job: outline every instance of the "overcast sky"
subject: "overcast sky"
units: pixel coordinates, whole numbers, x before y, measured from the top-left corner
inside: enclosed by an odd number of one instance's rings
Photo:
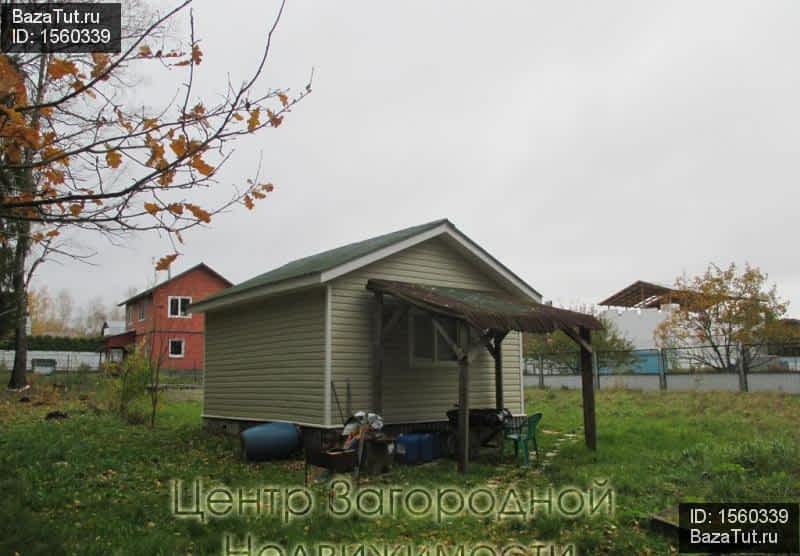
[[[792,305],[789,313],[800,316],[800,263],[797,256],[800,207],[800,32],[800,1],[781,1],[498,1],[289,1],[275,39],[263,86],[302,89],[314,67],[314,91],[277,128],[240,143],[221,177],[223,183],[243,183],[263,155],[263,177],[275,183],[277,190],[251,213],[243,209],[215,218],[210,228],[191,231],[173,273],[203,261],[236,283],[296,258],[386,232],[445,217],[556,304],[593,303],[637,279],[671,283],[681,272],[700,273],[708,263],[751,262],[766,271]],[[278,3],[210,0],[195,3],[196,32],[205,54],[199,70],[198,97],[210,98],[223,89],[228,77],[240,83],[255,66]],[[153,234],[128,238],[126,248],[84,238],[99,251],[93,269],[76,263],[43,266],[36,283],[71,290],[79,303],[99,294],[108,302],[122,300],[128,287],[144,288],[153,277],[152,259],[170,252],[169,243]],[[144,78],[142,103],[162,104],[170,87]]]

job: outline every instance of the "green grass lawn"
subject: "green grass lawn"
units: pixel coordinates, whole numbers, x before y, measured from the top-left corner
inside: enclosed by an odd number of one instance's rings
[[[0,554],[221,554],[226,533],[241,541],[248,533],[256,543],[276,542],[288,547],[301,543],[356,544],[367,541],[418,545],[491,543],[501,546],[514,542],[530,545],[536,541],[575,545],[578,554],[674,554],[668,540],[648,531],[641,516],[670,507],[681,501],[796,501],[800,499],[800,397],[784,395],[709,393],[655,393],[604,391],[597,395],[598,453],[590,453],[582,445],[580,392],[530,390],[526,393],[528,412],[544,412],[539,434],[543,452],[552,452],[564,434],[578,434],[577,440],[562,442],[545,468],[522,469],[508,461],[499,464],[487,453],[465,477],[457,473],[454,462],[443,460],[417,467],[397,467],[388,475],[368,478],[363,486],[389,488],[458,486],[463,489],[490,487],[498,491],[574,487],[585,489],[596,479],[608,479],[615,493],[615,515],[579,516],[540,515],[528,520],[463,516],[440,523],[430,516],[418,518],[405,514],[374,519],[356,515],[340,520],[319,506],[310,518],[299,518],[287,523],[271,512],[211,519],[204,523],[174,516],[171,511],[170,481],[202,479],[207,489],[217,483],[230,488],[303,485],[303,468],[300,460],[251,465],[238,459],[236,440],[203,432],[200,423],[200,403],[184,393],[162,405],[156,428],[126,424],[98,407],[88,382],[54,389],[50,380],[37,383],[23,404],[19,394],[0,393]],[[69,414],[65,420],[44,420],[45,415],[56,408]],[[315,485],[318,504],[324,506],[324,485]]]

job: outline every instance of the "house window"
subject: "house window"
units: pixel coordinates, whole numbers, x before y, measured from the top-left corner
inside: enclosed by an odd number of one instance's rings
[[[183,339],[169,339],[169,358],[183,358],[185,354],[185,343]]]
[[[126,305],[126,322],[130,324],[133,322],[133,309],[131,305]]]
[[[434,357],[434,329],[432,321],[428,315],[424,314],[412,314],[412,328],[411,332],[412,356],[415,361],[425,361],[423,360],[433,361]]]
[[[146,308],[145,310],[146,305],[145,301],[142,301],[138,306],[138,317],[139,321],[143,321],[145,320]]]
[[[178,296],[172,297],[172,296],[168,298],[168,314],[169,318],[189,318],[192,316],[188,311],[188,307],[191,302],[191,297],[182,297]]]
[[[456,361],[459,360],[448,343],[437,329],[435,336],[436,336],[436,361]],[[445,330],[450,339],[460,344],[460,341],[457,323],[455,320],[449,319],[438,319],[440,323]]]
[[[457,363],[457,357],[443,336],[436,328],[430,315],[423,313],[412,313],[409,322],[409,329],[410,351],[412,366],[416,366],[428,364],[445,365]],[[463,345],[461,329],[455,320],[437,316],[437,322],[442,325],[448,336],[459,344]]]

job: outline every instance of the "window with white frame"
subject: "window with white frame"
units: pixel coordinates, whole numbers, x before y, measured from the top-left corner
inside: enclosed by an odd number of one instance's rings
[[[133,307],[130,305],[126,305],[126,322],[130,324],[131,323],[133,323]]]
[[[191,302],[191,297],[175,296],[170,296],[168,299],[168,314],[169,318],[189,318],[192,316],[188,311],[188,307]]]
[[[141,321],[145,320],[146,310],[146,300],[145,302],[144,300],[139,303],[138,308],[138,317],[139,321]]]
[[[457,364],[457,357],[447,341],[435,326],[429,314],[418,312],[411,312],[409,319],[409,346],[411,363],[415,366],[430,364],[442,365]],[[437,316],[437,321],[451,339],[460,345],[464,344],[461,329],[456,320]]]
[[[182,339],[169,339],[169,358],[183,358],[185,355],[185,341]]]

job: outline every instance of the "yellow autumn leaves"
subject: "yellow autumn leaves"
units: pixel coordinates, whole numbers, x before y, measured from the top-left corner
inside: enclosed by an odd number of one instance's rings
[[[161,212],[167,211],[177,216],[183,216],[184,210],[188,210],[194,218],[203,223],[210,223],[211,219],[211,214],[207,211],[197,205],[190,203],[171,203],[163,206],[150,202],[144,202],[143,207],[146,212],[154,216]]]
[[[122,157],[119,151],[114,150],[106,152],[106,162],[110,168],[117,168],[121,165]]]

